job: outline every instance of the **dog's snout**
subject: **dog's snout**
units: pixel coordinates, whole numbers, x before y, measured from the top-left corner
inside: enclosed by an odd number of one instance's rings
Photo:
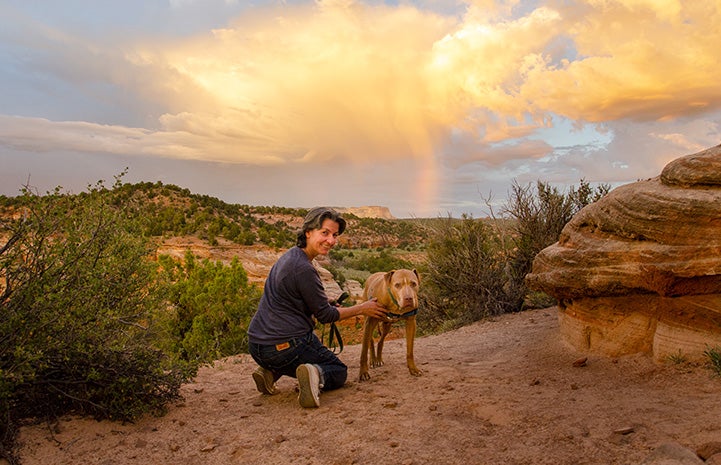
[[[401,307],[406,308],[417,308],[417,300],[415,292],[408,289],[404,289],[400,297],[400,303]]]

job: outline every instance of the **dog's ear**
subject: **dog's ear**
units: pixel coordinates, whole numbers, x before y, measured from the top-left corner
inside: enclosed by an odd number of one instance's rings
[[[390,285],[392,277],[396,270],[392,270],[385,273],[384,279],[387,285]]]
[[[417,278],[419,283],[420,283],[420,276],[416,269],[415,268],[412,270],[414,274],[415,274]]]

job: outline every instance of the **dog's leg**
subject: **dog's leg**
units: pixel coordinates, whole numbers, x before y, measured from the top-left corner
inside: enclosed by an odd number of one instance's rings
[[[380,337],[377,346],[376,356],[372,366],[376,367],[383,366],[384,362],[382,356],[382,352],[384,344],[384,341],[391,329],[392,325],[390,322],[381,322],[379,326]]]
[[[373,345],[373,332],[377,322],[375,318],[365,317],[364,322],[364,327],[360,362],[359,381],[362,381],[370,379],[368,358],[369,351],[373,351],[372,347]]]
[[[416,316],[407,317],[405,324],[406,332],[406,352],[407,366],[411,375],[416,376],[422,375],[422,371],[416,366],[414,359],[414,341],[416,329]]]

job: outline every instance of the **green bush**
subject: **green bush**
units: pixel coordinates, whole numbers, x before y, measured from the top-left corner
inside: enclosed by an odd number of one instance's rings
[[[207,260],[198,261],[190,251],[187,251],[183,263],[168,256],[159,257],[163,278],[166,304],[157,316],[159,325],[164,329],[164,348],[184,360],[200,363],[206,363],[227,356],[248,351],[247,327],[257,307],[260,297],[260,289],[250,284],[241,263],[235,257],[229,265]]]
[[[157,303],[154,276],[155,265],[148,259],[151,250],[128,215],[130,205],[114,202],[110,191],[101,182],[81,195],[65,195],[59,189],[40,197],[26,188],[16,203],[17,215],[0,223],[0,231],[9,239],[0,249],[0,354],[0,436],[2,443],[0,454],[13,463],[13,442],[17,422],[26,418],[51,420],[64,413],[77,412],[103,418],[130,420],[144,412],[156,412],[179,395],[180,383],[194,375],[193,366],[172,364],[165,354],[152,346],[155,338],[151,315]]]
[[[486,222],[465,215],[459,220],[449,218],[435,224],[435,230],[428,242],[426,272],[422,286],[424,306],[427,310],[425,325],[439,329],[448,329],[475,321],[491,315],[503,313],[516,309],[518,305],[518,297],[509,291],[509,275],[506,270],[506,252],[503,248],[500,239]]]

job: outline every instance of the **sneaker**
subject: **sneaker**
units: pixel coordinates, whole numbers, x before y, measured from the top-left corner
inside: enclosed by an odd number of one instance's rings
[[[255,383],[258,391],[265,395],[273,395],[278,393],[275,384],[273,372],[262,367],[258,367],[253,373],[252,376]]]
[[[296,370],[296,375],[299,385],[299,397],[298,397],[300,405],[305,408],[314,408],[320,406],[320,378],[318,368],[311,364],[301,364]]]

